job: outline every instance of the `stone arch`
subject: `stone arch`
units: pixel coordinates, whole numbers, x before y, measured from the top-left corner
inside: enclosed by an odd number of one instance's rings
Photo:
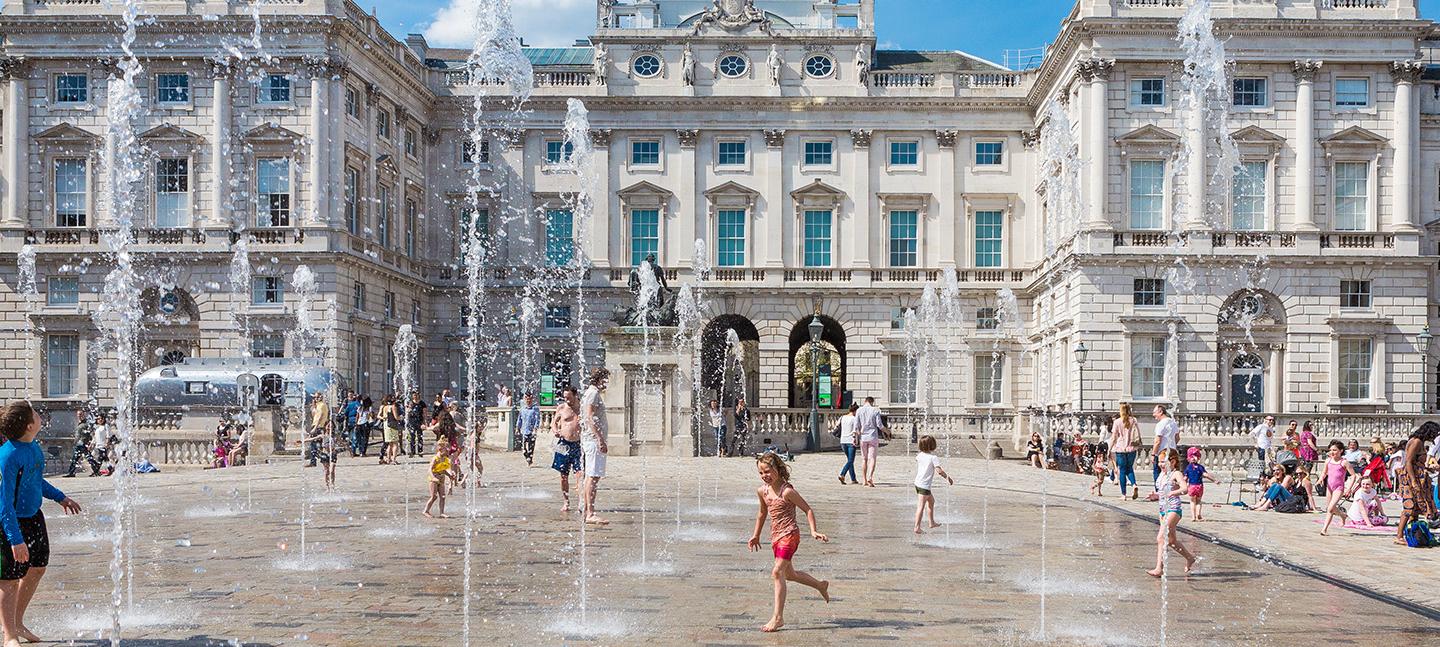
[[[1220,372],[1216,377],[1219,385],[1221,406],[1233,412],[1257,413],[1283,410],[1285,390],[1283,383],[1287,376],[1284,372],[1288,317],[1284,303],[1272,292],[1257,288],[1244,288],[1229,295],[1221,304],[1217,312],[1217,364]]]
[[[802,351],[808,353],[810,340],[808,326],[813,316],[818,316],[824,327],[821,337],[822,348],[820,368],[828,367],[833,377],[833,396],[831,408],[839,408],[845,399],[847,370],[846,332],[842,324],[836,320],[823,314],[801,316],[792,326],[789,335],[789,406],[793,408],[809,408],[814,381],[809,375],[807,362],[798,356]]]
[[[733,406],[734,400],[743,395],[752,407],[757,405],[759,378],[758,356],[761,337],[758,329],[750,319],[738,314],[725,314],[713,318],[702,331],[701,344],[701,373],[702,387],[707,390],[726,407]],[[732,345],[729,338],[733,330],[738,348]]]
[[[183,288],[169,288],[149,287],[142,291],[140,301],[143,325],[140,343],[141,356],[139,361],[143,369],[178,363],[198,355],[200,347],[199,310],[194,298]]]

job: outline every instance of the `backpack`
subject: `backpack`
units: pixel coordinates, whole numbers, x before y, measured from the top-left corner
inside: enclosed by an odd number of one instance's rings
[[[840,438],[841,436],[842,423],[838,420],[830,432],[833,437]]]
[[[1418,520],[1412,522],[1407,525],[1403,533],[1404,538],[1407,546],[1412,547],[1428,547],[1436,544],[1436,540],[1427,522],[1423,520]]]

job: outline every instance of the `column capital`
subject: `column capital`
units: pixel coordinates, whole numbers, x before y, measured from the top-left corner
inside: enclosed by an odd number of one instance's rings
[[[589,134],[593,146],[606,150],[610,146],[613,135],[612,129],[591,129]]]
[[[421,133],[427,144],[434,145],[440,140],[441,130],[427,125],[421,127]]]
[[[769,129],[764,131],[765,142],[768,148],[782,148],[784,144],[786,133],[785,129]]]
[[[953,149],[956,145],[958,137],[958,131],[952,130],[937,130],[935,133],[939,146],[943,149]]]
[[[1323,65],[1323,61],[1311,59],[1293,61],[1292,67],[1295,77],[1298,82],[1305,83],[1313,82],[1316,75]]]
[[[0,58],[0,78],[8,80],[12,79],[21,80],[25,80],[28,76],[33,66],[31,61],[24,57],[17,56]]]
[[[1115,63],[1115,59],[1107,59],[1095,57],[1080,59],[1077,64],[1077,71],[1083,81],[1088,82],[1104,82],[1109,80]]]
[[[1042,130],[1038,127],[1034,129],[1025,130],[1021,132],[1022,145],[1026,148],[1034,148],[1040,143]]]
[[[853,145],[857,148],[869,148],[873,137],[873,130],[855,129],[850,132]]]
[[[1412,84],[1417,82],[1420,78],[1425,68],[1424,63],[1418,60],[1401,60],[1390,63],[1390,74],[1396,83],[1407,83]]]
[[[682,148],[694,148],[697,144],[700,131],[697,129],[676,129],[676,133]]]

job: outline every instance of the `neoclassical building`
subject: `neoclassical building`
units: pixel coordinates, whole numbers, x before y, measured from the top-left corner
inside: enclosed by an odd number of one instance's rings
[[[810,385],[806,326],[818,313],[835,395],[874,396],[883,404],[971,414],[1111,409],[1119,402],[1167,402],[1187,412],[1424,413],[1435,409],[1440,349],[1425,346],[1424,327],[1440,332],[1440,71],[1426,65],[1438,26],[1419,18],[1415,0],[1212,0],[1215,33],[1226,43],[1225,134],[1202,128],[1185,102],[1186,68],[1174,37],[1185,0],[1079,0],[1037,66],[1016,71],[959,51],[896,51],[877,48],[873,0],[598,0],[594,35],[574,48],[526,48],[536,86],[519,114],[509,112],[517,88],[470,73],[467,50],[435,48],[414,34],[399,41],[349,0],[291,0],[251,5],[203,1],[143,3],[154,18],[139,28],[147,191],[135,246],[147,280],[143,361],[150,365],[191,357],[294,356],[283,332],[295,326],[294,267],[308,264],[320,279],[316,314],[326,323],[325,360],[365,392],[386,391],[397,327],[411,323],[420,341],[421,388],[464,387],[465,287],[460,242],[474,227],[485,244],[484,389],[521,375],[572,378],[579,365],[605,361],[602,334],[630,301],[629,271],[654,253],[673,289],[689,283],[705,304],[703,386],[745,391],[759,408],[806,407]],[[117,9],[92,1],[3,3],[3,156],[0,210],[1,397],[35,396],[57,410],[112,398],[110,364],[95,348],[94,311],[107,264],[99,235],[113,225],[102,168],[107,82],[118,53]],[[577,175],[563,128],[571,97],[588,107],[595,172]],[[36,253],[36,292],[27,296],[16,266],[24,245]],[[915,319],[927,284],[944,297],[943,318]],[[1233,139],[1235,176],[1216,190],[1218,150]],[[465,134],[479,94],[489,132],[477,148]],[[745,349],[735,362],[720,357],[730,329]],[[575,212],[582,180],[593,186],[594,210]],[[243,246],[250,276],[231,269]]]

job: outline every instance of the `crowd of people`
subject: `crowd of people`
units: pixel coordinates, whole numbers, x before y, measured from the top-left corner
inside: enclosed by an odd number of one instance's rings
[[[89,477],[106,476],[114,472],[111,449],[119,446],[119,439],[114,429],[107,421],[106,414],[93,414],[87,410],[83,409],[78,411],[71,462],[64,476],[73,478],[82,464],[88,464],[91,470]]]

